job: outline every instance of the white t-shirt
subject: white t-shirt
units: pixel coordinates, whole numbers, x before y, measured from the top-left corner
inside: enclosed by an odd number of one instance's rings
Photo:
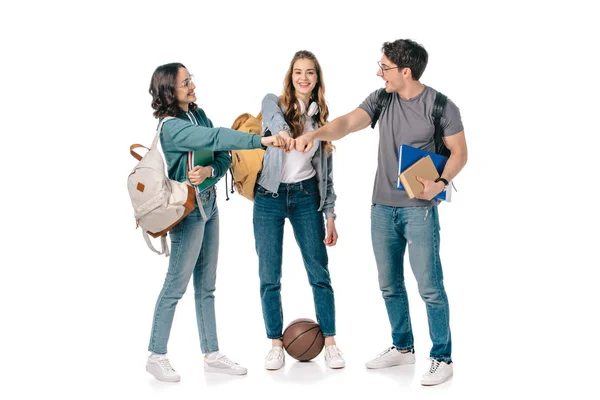
[[[317,150],[319,145],[318,140],[315,140],[310,151],[306,153],[302,153],[294,149],[290,153],[283,152],[281,179],[281,183],[296,183],[313,177],[316,173],[312,165],[311,161]],[[312,124],[312,118],[308,117],[304,129],[303,135],[314,130]]]

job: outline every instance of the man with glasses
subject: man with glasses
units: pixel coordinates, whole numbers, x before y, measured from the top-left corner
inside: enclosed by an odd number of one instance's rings
[[[375,369],[415,363],[414,346],[406,289],[404,283],[404,256],[407,246],[411,268],[417,281],[421,298],[425,301],[432,344],[429,367],[421,381],[422,385],[437,385],[449,379],[453,373],[449,319],[449,306],[443,283],[443,275],[439,252],[440,242],[437,200],[432,200],[461,170],[467,162],[467,147],[459,109],[452,101],[448,100],[441,118],[444,143],[451,153],[441,177],[437,181],[421,180],[425,188],[416,198],[410,199],[405,192],[396,188],[398,168],[398,147],[405,144],[435,153],[434,128],[432,113],[437,92],[419,81],[428,61],[426,49],[413,41],[403,39],[384,43],[377,73],[385,82],[385,91],[389,94],[379,120],[379,154],[372,199],[371,218],[372,243],[378,270],[379,282],[391,326],[393,345],[365,364],[369,368]],[[380,96],[379,90],[370,94],[357,109],[312,132],[296,138],[296,150],[305,152],[311,149],[314,140],[336,140],[367,127],[376,117]]]

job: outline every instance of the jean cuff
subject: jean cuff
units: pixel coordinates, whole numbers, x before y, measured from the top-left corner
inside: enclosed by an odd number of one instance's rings
[[[281,340],[283,339],[283,335],[282,334],[276,335],[272,335],[269,334],[268,333],[267,338],[272,340],[277,339]]]

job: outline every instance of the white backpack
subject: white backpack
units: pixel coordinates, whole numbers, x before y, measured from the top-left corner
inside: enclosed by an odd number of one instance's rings
[[[136,221],[136,228],[141,225],[144,238],[150,249],[158,254],[164,254],[168,257],[169,251],[166,239],[167,232],[190,213],[195,207],[195,189],[187,183],[169,179],[166,175],[163,157],[157,147],[158,140],[163,124],[174,117],[165,117],[160,123],[150,149],[140,144],[133,144],[130,148],[131,155],[139,161],[128,177],[128,190],[134,210],[134,217]],[[148,235],[154,238],[161,237],[161,251],[156,250],[153,246]],[[145,148],[149,151],[142,157],[133,150],[137,148]]]

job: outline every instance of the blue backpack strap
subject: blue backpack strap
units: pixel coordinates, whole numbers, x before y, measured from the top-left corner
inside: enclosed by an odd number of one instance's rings
[[[433,108],[432,117],[435,129],[434,133],[435,151],[438,154],[448,157],[450,156],[450,151],[445,145],[443,139],[443,130],[441,126],[441,118],[447,103],[447,98],[443,93],[437,92]]]
[[[378,90],[377,104],[371,124],[371,128],[375,129],[374,128],[384,108],[388,105],[390,98],[390,94],[386,92],[384,88]]]

